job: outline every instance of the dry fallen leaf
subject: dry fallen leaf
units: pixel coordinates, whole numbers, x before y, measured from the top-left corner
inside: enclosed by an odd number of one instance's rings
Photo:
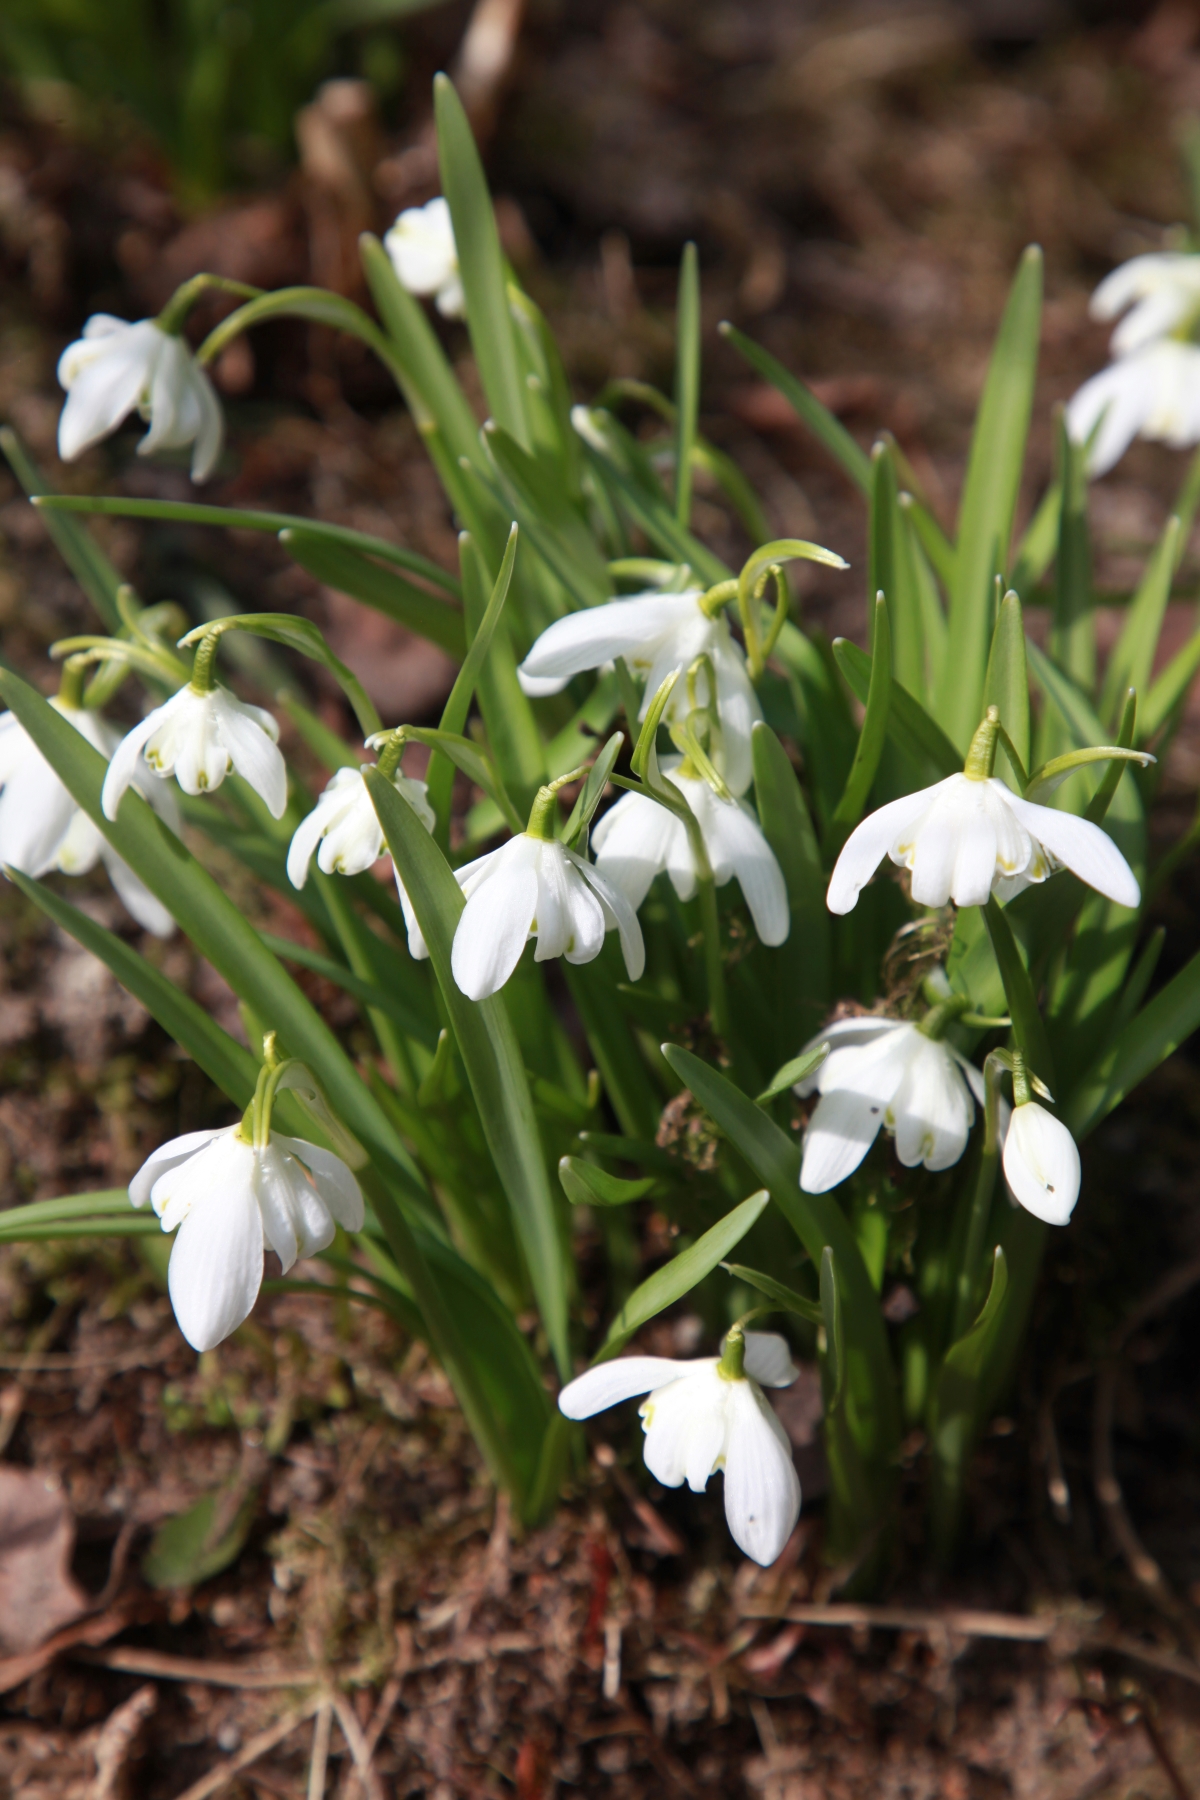
[[[86,1611],[90,1603],[88,1597],[69,1572],[74,1541],[74,1523],[63,1491],[40,1471],[0,1465],[0,1649],[10,1653],[32,1649],[57,1630]]]

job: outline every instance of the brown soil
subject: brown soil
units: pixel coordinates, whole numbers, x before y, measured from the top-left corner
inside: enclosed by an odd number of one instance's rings
[[[132,1248],[35,1247],[0,1255],[0,1465],[39,1479],[47,1580],[89,1612],[40,1649],[2,1582],[14,1535],[0,1516],[0,1625],[6,1633],[0,1795],[175,1798],[188,1792],[300,1797],[329,1724],[320,1695],[335,1694],[326,1794],[675,1796],[1152,1797],[1200,1792],[1200,1445],[1194,1403],[1200,1300],[1181,1290],[1121,1341],[1121,1320],[1200,1252],[1193,1193],[1200,1073],[1180,1054],[1087,1146],[1084,1204],[1049,1267],[1020,1388],[978,1458],[968,1552],[953,1578],[930,1577],[917,1539],[922,1446],[908,1445],[900,1569],[889,1602],[909,1608],[903,1631],[786,1613],[837,1601],[821,1551],[820,1467],[803,1393],[790,1415],[809,1502],[782,1565],[767,1576],[731,1555],[718,1503],[649,1484],[628,1421],[610,1421],[553,1524],[522,1538],[495,1499],[440,1373],[378,1313],[295,1295],[267,1297],[234,1342],[198,1361],[175,1332],[156,1268]],[[716,0],[577,1],[569,10],[532,6],[492,128],[490,161],[508,247],[558,330],[580,396],[620,373],[669,384],[674,266],[684,237],[699,240],[705,273],[705,430],[737,458],[764,496],[772,529],[828,542],[864,568],[858,499],[714,333],[730,316],[811,380],[862,440],[891,429],[949,518],[988,348],[1019,249],[1034,238],[1047,249],[1047,315],[1028,504],[1051,469],[1053,408],[1104,358],[1105,336],[1085,315],[1089,289],[1111,263],[1159,244],[1188,204],[1173,138],[1200,95],[1200,15],[1182,2],[1082,23],[1050,5],[866,8]],[[63,488],[183,496],[183,473],[136,461],[129,433],[65,471],[54,459],[56,354],[93,309],[135,316],[200,265],[274,283],[340,273],[337,205],[311,167],[282,192],[181,222],[152,159],[132,147],[109,159],[28,118],[0,134],[0,406]],[[224,1116],[220,1099],[103,971],[8,891],[0,895],[0,1173],[4,1203],[123,1182],[158,1140]],[[221,365],[236,469],[210,498],[313,514],[385,533],[450,563],[453,529],[409,422],[368,364],[321,334],[276,330]],[[420,716],[445,688],[442,661],[298,575],[269,539],[101,522],[96,534],[147,599],[311,609],[390,715]],[[86,606],[8,477],[0,474],[0,615],[6,656],[43,679],[47,644],[88,622]],[[1142,445],[1093,491],[1100,581],[1127,589],[1183,475],[1182,458]],[[220,1484],[231,1522],[244,1502],[250,1536],[233,1566],[189,1593],[153,1591],[139,1569],[151,1530]],[[410,109],[367,173],[366,223],[433,191],[422,95],[464,21],[453,7],[415,27]],[[1157,904],[1169,974],[1197,945],[1196,873],[1187,867]],[[862,580],[809,571],[803,605],[828,630],[862,628]],[[1155,827],[1162,844],[1190,817],[1200,758],[1192,732],[1178,748]],[[177,943],[155,954],[233,1030],[237,1011],[214,973]],[[981,1637],[965,1609],[1053,1621],[1042,1644]],[[708,495],[701,529],[732,556],[742,541]],[[129,930],[103,884],[74,885],[105,923]],[[1103,1484],[1106,1443],[1125,1494],[1123,1515]],[[663,1349],[687,1337],[686,1318],[663,1327]]]

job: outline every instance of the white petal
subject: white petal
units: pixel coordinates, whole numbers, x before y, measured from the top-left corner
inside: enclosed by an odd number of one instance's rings
[[[158,1177],[169,1169],[186,1161],[224,1132],[236,1129],[232,1127],[219,1127],[186,1134],[169,1141],[155,1150],[134,1176],[129,1185],[129,1196],[132,1205],[139,1208],[150,1202],[151,1190]]]
[[[775,947],[787,940],[790,927],[790,915],[786,885],[779,864],[756,819],[744,807],[717,800],[712,816],[712,835],[719,841],[736,877],[752,917],[757,935],[764,945]]]
[[[801,1493],[788,1438],[768,1402],[752,1381],[730,1383],[732,1389],[725,1475],[725,1509],[731,1535],[745,1554],[765,1568],[773,1564],[782,1552],[800,1515]]]
[[[939,788],[935,787],[893,801],[878,809],[861,822],[850,835],[839,856],[830,880],[826,900],[828,909],[835,914],[844,914],[852,910],[860,893],[900,835],[927,810]]]
[[[808,1193],[824,1193],[844,1180],[860,1165],[869,1150],[883,1122],[883,1105],[863,1095],[850,1092],[838,1091],[822,1095],[805,1134],[800,1186]]]
[[[647,652],[682,625],[693,622],[698,610],[696,593],[677,596],[641,595],[582,610],[554,622],[536,641],[519,670],[521,676],[562,681],[624,655],[636,665],[647,660]]]
[[[1117,904],[1135,909],[1140,903],[1140,888],[1126,860],[1111,838],[1097,825],[1076,815],[1030,802],[1012,795],[1008,802],[1013,812],[1029,833],[1080,879]]]
[[[717,682],[717,705],[722,737],[722,773],[727,785],[736,796],[748,790],[753,777],[752,750],[752,728],[762,717],[762,709],[749,677],[743,655],[728,635],[728,626],[721,620],[724,638],[718,638],[712,649]]]
[[[172,914],[145,885],[124,860],[105,843],[100,851],[113,887],[126,909],[139,925],[156,937],[167,939],[175,933],[176,925]]]
[[[161,334],[148,320],[105,342],[103,355],[75,361],[69,394],[60,419],[58,432],[59,454],[67,462],[112,432],[137,407],[151,377]],[[60,370],[68,359],[64,356]]]
[[[559,843],[548,842],[539,846],[535,865],[538,887],[533,928],[537,938],[535,960],[539,962],[554,959],[566,953],[575,945],[577,930],[582,956],[575,960],[592,960],[603,944],[604,929],[603,916],[598,902],[589,893],[576,907],[570,868],[565,851]]]
[[[261,725],[261,709],[246,707],[226,689],[213,688],[211,698],[220,733],[234,767],[263,800],[274,818],[281,818],[287,806],[287,774],[285,762],[273,738]]]
[[[1036,1102],[1028,1102],[1013,1109],[1002,1156],[1005,1178],[1016,1200],[1036,1217],[1050,1224],[1065,1225],[1070,1217],[1078,1197],[1081,1175],[1079,1151],[1068,1129]]]
[[[102,809],[105,817],[111,821],[116,819],[121,799],[132,781],[146,743],[159,729],[169,715],[172,703],[168,702],[155,709],[126,735],[118,746],[109,764],[102,790]]]
[[[961,1158],[974,1117],[974,1103],[948,1048],[914,1031],[906,1074],[891,1103],[898,1160],[906,1167],[924,1166],[933,1171],[949,1168]]]
[[[151,367],[149,393],[146,403],[151,427],[138,445],[138,454],[147,455],[161,449],[180,447],[192,439],[184,419],[184,404],[188,387],[188,366],[190,354],[180,337],[159,332],[161,341]]]
[[[558,1397],[559,1410],[568,1418],[575,1420],[586,1419],[624,1400],[645,1394],[679,1378],[694,1366],[689,1362],[657,1357],[634,1355],[602,1363],[586,1371],[563,1388]]]
[[[271,1144],[256,1152],[255,1190],[262,1217],[266,1240],[279,1256],[285,1275],[297,1259],[313,1255],[331,1243],[335,1233],[334,1221],[301,1164],[287,1153],[273,1133]]]
[[[1071,437],[1078,444],[1085,444],[1100,423],[1090,451],[1088,470],[1090,477],[1101,476],[1114,466],[1141,429],[1153,400],[1152,375],[1143,361],[1144,353],[1113,364],[1085,382],[1067,404],[1064,418]]]
[[[687,1365],[687,1374],[652,1392],[639,1410],[645,1431],[644,1460],[651,1474],[664,1486],[677,1487],[686,1479],[699,1492],[719,1463],[725,1445],[727,1408],[732,1384],[715,1375],[716,1361],[706,1359]]]
[[[832,1046],[852,1046],[864,1043],[895,1030],[899,1022],[893,1019],[875,1016],[861,1016],[833,1021],[806,1043],[799,1054],[805,1054],[823,1044],[828,1043]],[[806,1098],[818,1088],[821,1072],[819,1068],[801,1081],[793,1084],[793,1090],[800,1098]]]
[[[303,888],[306,882],[311,860],[327,829],[328,811],[323,807],[324,794],[295,830],[290,843],[287,857],[286,870],[289,882],[298,890]]]
[[[645,964],[644,942],[635,910],[625,895],[612,884],[593,866],[568,852],[599,899],[604,910],[606,925],[611,918],[617,929],[627,973],[631,982],[637,982],[644,972]],[[568,961],[582,960],[569,955]]]
[[[492,870],[471,895],[458,922],[452,948],[452,972],[461,991],[473,1000],[481,1000],[502,988],[517,966],[535,915],[538,898],[538,882],[533,857],[534,841],[524,837],[512,840],[491,858]]]
[[[210,1350],[236,1330],[252,1310],[261,1284],[263,1269],[263,1217],[248,1183],[212,1189],[203,1205],[195,1205],[181,1224],[172,1249],[168,1272],[169,1295],[184,1338],[198,1351]]]
[[[792,1385],[800,1372],[792,1360],[791,1351],[786,1339],[776,1333],[747,1330],[745,1334],[744,1373],[760,1385],[782,1388]]]
[[[317,1191],[335,1220],[348,1231],[362,1230],[365,1215],[363,1197],[357,1180],[345,1162],[333,1153],[308,1141],[273,1133],[273,1141],[282,1146],[286,1152],[306,1165],[313,1177]]]
[[[224,434],[223,413],[215,391],[205,372],[193,364],[193,379],[200,406],[200,425],[196,436],[190,477],[197,484],[205,482],[214,470],[220,457]]]
[[[0,861],[28,875],[38,878],[54,866],[56,857],[78,811],[74,800],[51,766],[30,741],[29,752],[5,785],[0,796]]]
[[[591,844],[595,859],[594,867],[604,879],[621,892],[636,911],[643,903],[656,875],[663,870],[675,837],[682,836],[686,840],[686,828],[668,809],[640,794],[626,793],[598,821],[591,833]]]

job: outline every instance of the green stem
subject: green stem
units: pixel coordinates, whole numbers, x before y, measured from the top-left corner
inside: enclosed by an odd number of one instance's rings
[[[724,965],[721,950],[719,920],[716,896],[716,884],[709,874],[697,882],[704,941],[705,960],[711,1022],[715,1034],[723,1041],[728,1042],[730,1027]]]
[[[184,282],[175,292],[154,321],[160,330],[169,335],[181,335],[192,306],[203,292],[213,290],[231,294],[246,300],[261,298],[263,290],[231,279],[202,272]]]

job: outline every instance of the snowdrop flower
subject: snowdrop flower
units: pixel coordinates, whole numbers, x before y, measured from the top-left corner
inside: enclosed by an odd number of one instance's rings
[[[784,1338],[772,1333],[741,1332],[735,1327],[728,1336],[723,1356],[683,1361],[639,1354],[597,1365],[568,1384],[559,1395],[559,1410],[571,1420],[585,1419],[626,1399],[649,1394],[639,1410],[645,1434],[644,1459],[653,1477],[665,1486],[678,1487],[686,1480],[693,1492],[703,1492],[712,1473],[724,1469],[726,1520],[741,1551],[765,1568],[779,1557],[798,1518],[802,1496],[789,1441],[761,1386],[786,1387],[798,1376]]]
[[[664,721],[682,720],[694,706],[716,706],[721,740],[711,751],[715,765],[734,795],[741,795],[752,779],[751,730],[763,714],[746,669],[745,656],[734,640],[722,612],[713,618],[704,610],[700,589],[680,594],[647,593],[581,610],[556,621],[538,638],[518,671],[523,691],[535,697],[559,692],[574,675],[597,668],[621,655],[633,671],[646,677],[640,717],[644,717],[662,682],[675,671],[688,671],[699,658],[706,658],[715,679],[716,694],[708,692],[708,669],[697,678],[695,695],[689,695],[687,681],[678,682],[667,703]]]
[[[985,1102],[984,1075],[948,1042],[931,1036],[917,1024],[888,1018],[862,1017],[833,1022],[804,1049],[828,1041],[833,1048],[818,1070],[795,1086],[802,1099],[815,1091],[821,1096],[805,1134],[800,1186],[809,1193],[823,1193],[846,1179],[862,1162],[882,1127],[895,1137],[897,1157],[906,1168],[922,1165],[933,1171],[949,1168],[961,1158],[975,1117],[975,1101]]]
[[[716,886],[723,886],[736,876],[762,943],[775,947],[788,937],[790,918],[787,891],[779,865],[749,805],[738,799],[721,797],[700,775],[682,773],[683,758],[663,760],[662,775],[684,796],[698,823]],[[696,891],[697,872],[685,821],[644,794],[626,793],[594,827],[591,838],[597,870],[624,894],[635,910],[641,906],[655,876],[666,870],[681,901],[690,899]]]
[[[287,871],[290,883],[298,889],[303,888],[314,852],[323,873],[353,875],[369,868],[384,853],[384,835],[359,767],[338,769],[312,809],[296,830],[288,852]],[[393,784],[432,833],[435,815],[427,800],[426,782],[408,778],[398,768],[392,776]]]
[[[1135,909],[1141,899],[1138,883],[1121,852],[1099,826],[1077,816],[1024,800],[991,774],[999,715],[993,707],[972,742],[964,772],[887,804],[862,821],[850,835],[836,863],[827,892],[827,905],[834,914],[849,913],[883,856],[912,871],[911,894],[916,904],[939,908],[952,899],[958,906],[985,905],[993,891],[1007,899],[1020,887],[1042,881],[1062,866],[1115,903]]]
[[[1200,346],[1165,338],[1123,356],[1083,384],[1066,406],[1066,423],[1073,441],[1084,445],[1099,426],[1089,454],[1088,471],[1093,478],[1102,475],[1116,463],[1136,436],[1181,448],[1200,442]]]
[[[415,296],[433,296],[439,313],[448,318],[461,318],[464,312],[464,295],[450,210],[446,198],[438,196],[424,206],[403,210],[382,240],[401,285]]]
[[[93,821],[79,806],[13,713],[4,713],[0,719],[0,863],[36,879],[55,869],[69,875],[84,875],[102,860],[122,903],[138,923],[158,937],[169,937],[175,929],[172,917],[108,843]],[[50,702],[107,761],[122,735],[95,711],[69,703],[61,695]],[[143,793],[173,832],[181,829],[175,796],[147,782]]]
[[[188,1133],[158,1148],[133,1178],[128,1193],[135,1208],[150,1203],[167,1233],[178,1229],[168,1267],[169,1295],[182,1333],[197,1351],[210,1350],[233,1332],[252,1311],[262,1282],[264,1246],[277,1252],[285,1274],[297,1259],[311,1256],[331,1243],[337,1223],[352,1231],[363,1228],[363,1198],[354,1175],[340,1157],[305,1140],[274,1133],[259,1147],[247,1140],[241,1123],[232,1127]]]
[[[134,409],[151,427],[137,447],[140,455],[193,445],[192,480],[202,482],[212,473],[220,454],[223,436],[222,413],[214,389],[183,338],[150,319],[131,323],[100,313],[87,320],[82,337],[64,351],[58,365],[58,379],[68,396],[59,423],[58,441],[60,458],[68,462],[113,432]]]
[[[1177,252],[1139,255],[1110,272],[1095,290],[1089,307],[1093,317],[1108,321],[1127,313],[1113,333],[1110,346],[1114,356],[1125,357],[1162,338],[1186,331],[1200,320],[1200,256]]]
[[[115,820],[121,798],[143,763],[164,780],[174,774],[185,793],[196,795],[218,789],[232,767],[260,795],[274,818],[281,818],[287,803],[287,771],[277,744],[279,725],[270,713],[240,701],[229,689],[215,684],[204,690],[189,682],[125,736],[113,755],[101,797],[105,817]]]
[[[1068,1128],[1034,1100],[1015,1105],[1004,1141],[1003,1171],[1012,1196],[1031,1214],[1049,1224],[1066,1225],[1078,1199],[1081,1177],[1080,1155]]]

